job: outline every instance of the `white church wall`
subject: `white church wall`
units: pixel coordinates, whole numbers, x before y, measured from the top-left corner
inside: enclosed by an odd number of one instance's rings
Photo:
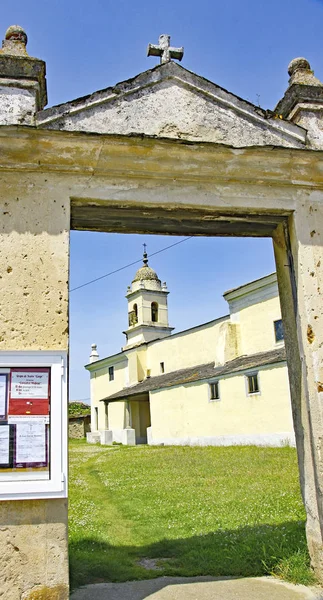
[[[279,445],[286,443],[294,444],[294,436],[289,395],[287,368],[284,362],[258,371],[260,394],[247,395],[246,378],[245,373],[220,379],[220,400],[210,401],[208,382],[202,381],[193,384],[150,392],[151,425],[150,444],[163,443],[173,445],[221,445],[238,444]]]

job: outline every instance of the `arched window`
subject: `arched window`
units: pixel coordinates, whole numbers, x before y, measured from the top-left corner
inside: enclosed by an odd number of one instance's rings
[[[131,311],[128,314],[128,316],[129,326],[133,326],[138,323],[138,311],[137,304],[134,304]]]
[[[134,318],[134,322],[137,323],[138,321],[138,309],[137,304],[134,304],[133,306]]]
[[[151,321],[154,322],[158,322],[158,303],[156,302],[152,302],[151,305]]]

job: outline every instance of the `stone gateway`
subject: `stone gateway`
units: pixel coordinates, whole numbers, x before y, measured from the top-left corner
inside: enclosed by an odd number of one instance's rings
[[[0,348],[2,355],[18,352],[66,352],[68,348],[68,262],[70,229],[99,231],[201,235],[269,236],[273,239],[282,312],[301,485],[307,516],[306,532],[312,563],[319,578],[323,581],[323,458],[322,454],[323,332],[323,87],[304,58],[295,59],[289,66],[289,87],[274,111],[261,109],[178,65],[166,51],[165,62],[130,80],[47,110],[45,62],[27,55],[27,34],[18,25],[8,28],[0,55],[0,155],[1,255]],[[1,506],[0,548],[3,596],[8,600],[68,599],[67,501],[64,497],[31,498],[4,501]],[[67,422],[61,428],[67,439]]]

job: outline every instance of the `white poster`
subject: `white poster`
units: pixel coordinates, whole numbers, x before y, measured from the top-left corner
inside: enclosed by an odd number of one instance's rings
[[[7,379],[5,375],[0,375],[0,416],[5,416],[6,414],[6,407],[7,387]]]
[[[11,375],[11,399],[48,399],[48,372],[17,371],[13,371]]]
[[[0,426],[0,464],[8,464],[9,462],[9,425],[4,425]]]
[[[34,420],[16,424],[16,463],[42,463],[46,462],[46,444],[45,425],[44,420]]]

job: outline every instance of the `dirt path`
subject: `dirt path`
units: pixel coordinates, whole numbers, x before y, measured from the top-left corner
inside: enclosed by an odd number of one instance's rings
[[[121,583],[107,583],[91,585],[76,590],[71,596],[71,600],[209,600],[323,600],[323,590],[291,585],[269,577],[257,578],[227,579],[218,579],[206,577],[189,578],[163,577],[150,580]]]

